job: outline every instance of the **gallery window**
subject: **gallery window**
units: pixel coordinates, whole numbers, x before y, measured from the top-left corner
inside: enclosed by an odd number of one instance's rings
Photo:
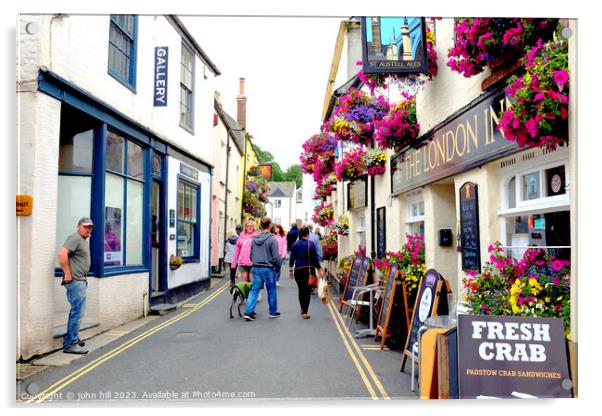
[[[177,228],[177,255],[189,261],[199,261],[200,257],[199,242],[199,224],[200,220],[199,216],[200,194],[200,187],[182,179],[178,179],[178,196],[177,217],[178,221]]]
[[[143,226],[145,165],[144,161],[145,151],[141,146],[115,133],[108,131],[105,138],[105,205],[104,210],[105,216],[104,229],[104,267],[143,265]]]
[[[405,219],[407,234],[412,234],[424,236],[425,209],[422,191],[417,191],[407,195],[406,204],[406,219]]]
[[[194,53],[182,42],[181,53],[180,89],[180,126],[192,131],[194,126],[193,123],[193,103],[194,81]]]
[[[93,167],[93,152],[94,136],[98,123],[69,106],[63,105],[61,109],[61,121],[59,151],[59,167],[57,205],[56,253],[60,250],[67,237],[75,232],[78,220],[83,217],[91,217],[91,198]],[[59,267],[58,260],[55,259],[55,268]]]
[[[109,74],[129,88],[135,91],[136,85],[136,70],[137,26],[137,16],[133,15],[111,15],[110,20],[108,70]]]

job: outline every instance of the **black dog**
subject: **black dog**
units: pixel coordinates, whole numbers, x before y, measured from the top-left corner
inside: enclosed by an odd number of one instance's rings
[[[241,307],[245,302],[247,298],[249,292],[252,285],[250,282],[240,282],[230,288],[230,293],[232,296],[232,302],[230,306],[230,319],[233,319],[234,317],[232,313],[232,308],[239,299],[238,307],[237,305],[239,317],[242,317]]]

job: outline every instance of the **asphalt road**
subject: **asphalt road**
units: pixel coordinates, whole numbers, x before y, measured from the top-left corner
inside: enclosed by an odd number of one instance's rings
[[[376,345],[371,338],[355,340],[346,332],[333,306],[323,305],[317,297],[312,297],[310,308],[311,319],[303,320],[300,315],[295,281],[284,272],[278,292],[278,307],[283,316],[270,320],[267,315],[267,293],[263,292],[263,301],[257,304],[255,321],[247,322],[239,318],[229,319],[230,296],[225,279],[209,291],[190,300],[188,307],[179,309],[64,367],[50,368],[22,382],[17,391],[38,393],[35,401],[46,403],[72,401],[112,402],[129,400],[144,401],[183,401],[243,399],[331,400],[350,399],[373,400],[418,398],[417,394],[410,391],[410,376],[399,371],[401,354],[397,352],[376,350],[364,345]]]

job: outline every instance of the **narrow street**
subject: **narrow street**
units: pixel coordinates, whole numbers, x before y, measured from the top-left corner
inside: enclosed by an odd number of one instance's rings
[[[38,395],[36,399],[45,402],[87,400],[105,401],[122,400],[164,400],[277,399],[339,399],[346,398],[374,400],[418,397],[410,389],[410,375],[399,372],[400,352],[370,348],[376,344],[372,338],[354,339],[344,327],[344,323],[333,304],[325,305],[314,295],[310,307],[311,320],[304,320],[299,316],[296,283],[284,272],[278,292],[278,303],[282,318],[270,320],[267,316],[267,297],[264,289],[263,300],[256,308],[257,320],[248,323],[241,319],[234,310],[235,319],[230,320],[228,310],[231,300],[226,279],[222,280],[208,292],[197,296],[177,310],[64,367],[50,368],[22,382],[17,392],[33,391],[30,386],[35,382]]]

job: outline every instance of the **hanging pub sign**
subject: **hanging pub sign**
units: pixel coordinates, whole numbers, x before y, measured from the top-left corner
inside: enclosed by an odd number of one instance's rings
[[[425,19],[418,17],[373,17],[362,17],[361,22],[363,67],[364,73],[427,73],[426,31]]]
[[[155,64],[154,71],[154,106],[167,106],[168,64],[168,47],[155,47],[155,51],[154,60]]]
[[[515,142],[504,139],[497,127],[501,119],[497,116],[511,105],[502,90],[498,90],[484,94],[417,139],[418,147],[399,153],[391,157],[391,194],[397,195],[484,164],[522,150]]]
[[[466,271],[469,270],[480,271],[481,266],[480,259],[479,213],[478,212],[478,202],[477,185],[471,182],[466,182],[460,189],[459,194],[461,243],[462,263],[462,270]]]
[[[541,398],[571,398],[572,383],[569,373],[563,320],[556,318],[518,317],[481,315],[468,315],[460,314],[458,318],[458,374],[460,399],[473,399],[481,397],[512,398],[536,397]]]
[[[260,164],[258,166],[260,170],[261,174],[260,176],[264,179],[267,180],[272,180],[272,165],[270,164]]]

